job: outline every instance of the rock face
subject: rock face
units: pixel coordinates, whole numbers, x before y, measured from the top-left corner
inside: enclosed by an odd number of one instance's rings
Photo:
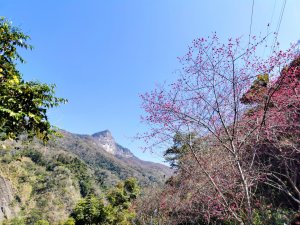
[[[109,130],[105,130],[94,134],[92,136],[95,140],[95,144],[101,147],[107,152],[112,154],[115,155],[117,150],[116,144],[113,137],[112,136],[111,132]]]
[[[8,181],[3,177],[0,176],[0,221],[11,218],[15,215],[14,209],[11,207],[11,203],[14,198],[13,190],[9,181]]]
[[[107,152],[113,155],[120,156],[125,158],[129,158],[134,157],[134,156],[129,149],[125,148],[120,145],[116,143],[110,131],[108,130],[103,130],[105,131],[98,132],[92,135],[95,141],[95,144],[99,146],[105,150]]]

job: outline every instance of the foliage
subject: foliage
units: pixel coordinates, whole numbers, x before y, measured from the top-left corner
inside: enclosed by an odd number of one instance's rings
[[[48,221],[44,220],[40,220],[38,221],[33,225],[50,225]]]
[[[100,188],[95,187],[91,176],[91,172],[83,162],[79,160],[74,160],[75,156],[65,152],[55,149],[47,151],[47,147],[41,147],[40,145],[34,146],[35,141],[31,142],[30,146],[14,148],[18,143],[5,141],[7,147],[12,146],[7,150],[1,150],[1,158],[10,158],[10,160],[2,161],[0,166],[1,176],[10,180],[14,191],[15,198],[11,203],[10,210],[15,211],[15,215],[20,216],[25,224],[34,224],[41,220],[45,220],[52,224],[57,224],[59,220],[66,219],[78,200],[82,196],[80,192],[80,177],[86,177],[86,183],[91,185],[89,193],[93,187],[98,193]],[[73,170],[68,168],[72,168],[72,162],[75,164]],[[65,160],[61,160],[61,158],[66,158],[70,161]],[[75,168],[81,168],[78,172]],[[78,164],[84,164],[81,166]]]
[[[123,224],[123,225],[130,224],[130,220],[134,217],[134,212],[132,208],[132,201],[138,196],[139,192],[139,188],[135,179],[130,178],[121,183],[120,183],[112,190],[106,195],[107,203],[105,203],[105,199],[99,198],[93,195],[89,195],[85,198],[79,201],[74,210],[72,216],[75,220],[75,224],[106,224],[110,224],[114,225]]]
[[[5,18],[0,18],[0,104],[0,129],[1,139],[5,139],[10,138],[14,139],[26,132],[29,138],[36,136],[45,141],[49,140],[49,135],[55,132],[51,127],[46,114],[48,109],[56,106],[67,101],[65,99],[54,97],[54,86],[32,81],[27,82],[23,80],[21,73],[17,70],[17,62],[24,63],[24,59],[19,55],[18,50],[19,48],[32,49],[32,46],[27,43],[30,37],[22,33],[18,28],[14,27]]]
[[[298,54],[291,63],[282,69],[279,76],[271,85],[267,86],[258,85],[258,81],[245,93],[242,99],[243,103],[254,106],[246,113],[245,117],[250,118],[265,117],[264,123],[260,130],[255,131],[256,137],[249,144],[248,149],[257,153],[256,159],[254,162],[256,167],[260,168],[260,172],[264,174],[264,180],[263,184],[259,186],[258,193],[265,197],[271,192],[275,194],[272,202],[267,197],[266,199],[277,207],[283,206],[295,209],[300,208],[300,185],[299,181],[300,159],[299,142],[300,134],[299,123],[300,119],[299,115],[300,103],[299,93],[300,87],[300,58]],[[268,104],[268,112],[264,113],[264,104],[265,100]],[[266,93],[269,93],[269,97],[265,99]]]
[[[143,190],[140,197],[135,201],[136,212],[136,216],[134,220],[134,224],[141,225],[155,224],[156,225],[164,225],[171,224],[172,220],[165,212],[160,206],[161,206],[161,198],[163,198],[164,192],[163,193],[163,188],[155,186],[147,188]]]
[[[111,214],[110,221],[126,221],[130,220],[129,217],[134,216],[134,205],[128,204],[127,200],[133,201],[138,191],[130,180],[124,184],[119,184],[119,189],[114,189],[110,188],[115,181],[118,185],[119,176],[113,183],[110,177],[113,175],[114,171],[103,170],[98,164],[88,163],[92,161],[83,161],[89,158],[103,157],[106,160],[111,160],[113,164],[120,167],[124,173],[123,176],[127,177],[131,174],[137,174],[137,180],[142,176],[149,177],[148,170],[144,170],[140,168],[134,172],[129,169],[128,171],[125,163],[108,154],[101,154],[93,155],[94,149],[89,146],[94,146],[93,142],[88,142],[74,134],[67,133],[58,141],[51,140],[45,145],[40,141],[35,139],[29,142],[7,140],[0,144],[0,163],[1,177],[4,177],[11,182],[11,186],[14,190],[14,198],[11,204],[17,207],[9,206],[10,210],[16,212],[16,216],[22,217],[25,224],[33,224],[40,220],[45,220],[52,224],[56,224],[66,220],[75,207],[80,198],[92,195],[104,202],[105,206],[111,205],[106,196],[100,199],[101,193],[112,193],[112,196],[117,196],[117,193],[123,190],[122,196],[125,200],[123,206],[109,207],[107,209]],[[80,140],[81,152],[86,154],[86,158],[81,159],[81,154],[74,154],[68,145],[73,145],[76,140]],[[100,176],[104,178],[106,185],[102,185],[97,181]],[[155,170],[149,174],[155,176]],[[5,145],[5,149],[1,148],[2,144]],[[84,147],[84,144],[89,147]],[[122,210],[118,211],[120,207]]]
[[[299,66],[288,66],[292,60],[296,60],[297,54],[292,47],[286,51],[274,51],[268,59],[259,58],[256,53],[258,47],[264,44],[265,39],[258,40],[254,37],[246,49],[242,47],[240,38],[235,39],[230,38],[226,44],[221,43],[217,35],[213,33],[212,37],[195,39],[189,48],[188,53],[179,59],[182,64],[179,78],[168,86],[164,85],[142,95],[142,106],[146,113],[142,120],[150,126],[150,131],[140,136],[152,147],[175,140],[173,146],[166,151],[167,160],[174,166],[179,167],[177,174],[168,183],[165,188],[164,197],[160,200],[166,215],[170,216],[175,223],[196,222],[200,219],[209,223],[229,221],[233,223],[246,224],[253,224],[254,217],[257,188],[262,182],[270,183],[273,187],[297,198],[299,178],[299,169],[293,171],[294,165],[298,164],[299,145],[295,143],[299,140],[299,80],[298,76]],[[176,140],[179,133],[183,137],[179,146]],[[273,167],[276,168],[279,163],[279,170],[267,170]],[[277,152],[285,153],[279,158]],[[272,159],[266,157],[265,153],[270,154]],[[289,155],[293,160],[286,161]],[[291,65],[299,65],[293,61]],[[293,185],[292,180],[297,180]]]
[[[75,224],[103,224],[107,222],[107,218],[109,217],[110,213],[107,207],[104,206],[104,204],[103,200],[99,199],[92,195],[88,195],[87,197],[79,201],[76,206],[73,212],[73,216],[75,220]]]
[[[172,147],[167,149],[164,153],[164,157],[167,163],[168,162],[170,164],[171,168],[180,168],[182,163],[182,159],[184,156],[188,151],[188,145],[184,144],[188,142],[187,139],[191,138],[192,139],[193,139],[193,135],[185,135],[178,133],[176,134],[175,135],[173,141],[174,143]]]
[[[25,225],[24,219],[22,218],[12,218],[14,219],[4,221],[3,224],[4,225]]]
[[[42,153],[33,149],[28,148],[23,151],[22,151],[21,155],[27,157],[28,157],[34,162],[39,165],[44,166],[46,163]]]
[[[119,183],[114,189],[109,192],[107,198],[111,205],[115,207],[115,206],[119,206],[123,208],[128,209],[129,207],[129,203],[137,197],[140,191],[140,189],[138,185],[137,184],[137,180],[133,178],[129,178],[124,181],[124,183]]]
[[[269,207],[269,209],[267,208],[260,208],[259,210],[255,210],[254,213],[254,225],[262,225],[269,224],[276,225],[289,224],[290,220],[291,221],[292,216],[292,211],[286,210],[279,208],[273,208]]]
[[[76,177],[79,181],[80,192],[83,197],[87,196],[88,194],[92,192],[92,186],[91,177],[87,172],[88,168],[86,164],[84,164],[81,160],[76,157],[71,157],[63,155],[65,154],[61,154],[57,156],[56,157],[56,161],[55,166],[59,165],[63,165],[67,168],[74,174],[76,175]]]
[[[75,225],[75,219],[71,218],[68,218],[64,223],[63,221],[62,225]]]

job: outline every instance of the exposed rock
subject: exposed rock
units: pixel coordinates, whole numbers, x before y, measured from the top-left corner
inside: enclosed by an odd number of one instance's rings
[[[11,206],[11,202],[13,201],[14,197],[14,195],[12,187],[9,181],[5,179],[6,178],[0,176],[0,221],[11,218],[15,215],[15,211]]]
[[[95,140],[96,141],[95,144],[101,147],[107,152],[117,156],[120,156],[126,158],[134,157],[134,156],[129,149],[125,148],[120,145],[116,143],[110,131],[108,130],[103,130],[105,131],[98,132],[92,135],[92,136]]]
[[[105,151],[110,153],[114,155],[116,154],[117,149],[115,141],[111,134],[112,133],[108,130],[104,130],[106,131],[99,132],[92,135],[92,136],[95,140],[97,145],[103,148]]]

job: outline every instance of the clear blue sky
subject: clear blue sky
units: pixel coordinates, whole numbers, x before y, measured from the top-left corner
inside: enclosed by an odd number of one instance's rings
[[[36,48],[32,51],[23,53],[28,64],[20,67],[26,80],[36,80],[57,85],[57,95],[68,99],[70,103],[48,113],[52,123],[63,129],[76,133],[89,134],[106,129],[110,129],[116,140],[122,145],[129,148],[141,158],[154,161],[162,161],[157,155],[143,154],[139,148],[144,143],[131,141],[130,137],[146,129],[139,119],[141,114],[139,94],[152,89],[156,84],[172,80],[176,69],[181,68],[176,58],[185,54],[188,46],[194,38],[206,36],[216,31],[222,38],[242,36],[246,38],[249,34],[252,0],[105,0],[43,0],[0,0],[0,15],[5,16],[32,38],[31,43]],[[271,30],[275,30],[279,20],[283,0],[255,0],[253,13],[252,34],[267,33],[267,24],[271,22]],[[289,43],[300,39],[300,0],[287,0],[279,32],[278,38],[284,49]]]

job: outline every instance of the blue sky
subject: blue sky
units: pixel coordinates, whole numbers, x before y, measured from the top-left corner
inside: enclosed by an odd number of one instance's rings
[[[185,54],[188,46],[194,38],[210,35],[215,30],[221,38],[244,36],[247,40],[250,28],[251,9],[253,0],[180,0],[82,0],[45,1],[36,0],[0,0],[0,15],[5,16],[32,38],[30,43],[35,46],[33,51],[22,53],[27,63],[19,67],[27,80],[38,80],[43,82],[56,84],[57,95],[68,99],[69,103],[49,112],[50,119],[54,125],[72,132],[84,134],[91,134],[102,130],[109,129],[120,144],[131,149],[136,155],[143,159],[155,161],[162,161],[158,154],[143,153],[140,149],[144,144],[131,139],[136,133],[144,131],[146,127],[140,123],[140,116],[143,112],[140,108],[141,101],[138,95],[154,88],[156,84],[170,81],[175,78],[174,71],[180,67],[177,57]],[[271,23],[269,31],[274,31],[278,24],[284,0],[254,0],[252,35],[267,34],[267,24]],[[300,0],[287,0],[280,27],[278,39],[283,49],[300,38],[300,31],[299,27],[300,19]]]

